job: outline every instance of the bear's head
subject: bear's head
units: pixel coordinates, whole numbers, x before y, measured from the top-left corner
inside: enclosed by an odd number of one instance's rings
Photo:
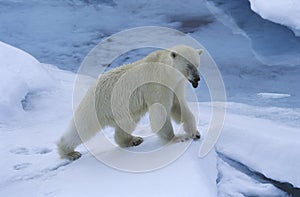
[[[200,78],[199,73],[197,69],[199,67],[200,63],[200,54],[204,51],[202,50],[195,50],[194,48],[184,45],[177,45],[168,49],[170,57],[172,60],[172,66],[174,67],[182,73],[188,81],[192,84],[194,88],[197,88]]]

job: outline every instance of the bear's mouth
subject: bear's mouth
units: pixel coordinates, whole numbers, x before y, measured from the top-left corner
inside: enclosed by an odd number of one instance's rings
[[[194,88],[197,88],[198,86],[198,81],[200,80],[189,80],[190,84],[191,83]]]
[[[190,64],[187,64],[188,77],[187,78],[190,83],[191,83],[194,88],[197,88],[198,86],[198,82],[200,81],[200,77],[198,71],[196,67]]]

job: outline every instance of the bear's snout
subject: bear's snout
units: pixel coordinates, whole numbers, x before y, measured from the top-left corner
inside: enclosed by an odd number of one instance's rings
[[[198,76],[196,76],[192,79],[194,80],[189,80],[193,87],[196,88],[198,87],[198,82],[200,81],[200,77]]]
[[[191,64],[187,64],[188,75],[188,79],[191,84],[192,84],[194,88],[197,88],[198,87],[198,83],[200,80],[199,71],[198,73],[197,67],[196,67]]]

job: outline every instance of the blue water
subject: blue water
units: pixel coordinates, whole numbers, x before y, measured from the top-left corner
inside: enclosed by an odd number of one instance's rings
[[[234,20],[250,41],[251,47],[255,56],[240,56],[238,52],[235,57],[235,52],[242,51],[250,46],[243,43],[239,45],[232,32],[232,40],[228,41],[229,37],[224,37],[224,42],[221,41],[221,50],[215,45],[216,40],[230,32],[230,28],[219,29],[225,32],[218,32],[210,35],[209,29],[216,25],[216,17],[207,10],[205,2],[191,1],[187,5],[187,10],[181,9],[179,1],[174,1],[169,9],[165,8],[163,14],[155,4],[146,4],[142,1],[137,4],[143,14],[136,11],[132,8],[119,6],[117,1],[97,0],[88,1],[82,0],[72,0],[62,1],[58,0],[48,1],[7,1],[0,1],[0,40],[24,50],[31,54],[41,62],[53,64],[62,69],[76,72],[86,54],[104,38],[119,31],[132,27],[146,25],[158,25],[171,27],[188,33],[200,42],[204,44],[215,59],[219,67],[223,77],[229,101],[240,102],[254,105],[299,108],[300,89],[298,85],[300,81],[300,62],[295,61],[300,57],[300,38],[294,36],[293,32],[286,27],[263,19],[251,10],[248,0],[208,0]],[[145,56],[151,50],[139,49],[125,54],[114,61],[109,69],[132,62]],[[260,92],[282,93],[291,95],[290,97],[278,99],[262,99],[256,96]],[[209,101],[210,97],[204,81],[201,81],[200,87],[196,90],[200,101]],[[222,53],[232,51],[228,58]],[[233,48],[238,45],[239,49]],[[214,39],[217,35],[219,38]]]

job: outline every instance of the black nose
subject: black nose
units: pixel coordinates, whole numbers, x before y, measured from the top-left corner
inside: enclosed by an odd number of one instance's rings
[[[196,88],[198,87],[198,82],[193,82],[192,85],[195,89]]]
[[[197,75],[198,76],[194,76],[194,78],[192,82],[193,87],[196,88],[198,87],[198,82],[200,81],[200,77]]]

